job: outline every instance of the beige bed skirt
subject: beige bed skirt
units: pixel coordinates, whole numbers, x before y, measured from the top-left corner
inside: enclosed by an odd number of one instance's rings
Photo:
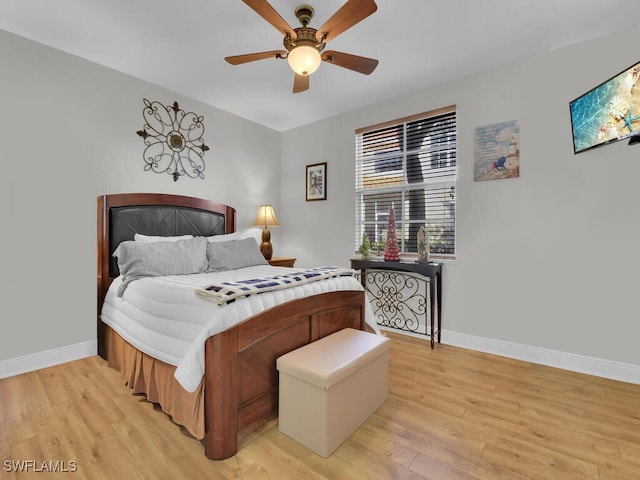
[[[204,385],[202,381],[194,393],[189,393],[178,383],[174,376],[175,367],[152,357],[136,349],[106,325],[106,346],[108,363],[110,367],[120,371],[122,379],[127,386],[132,389],[134,394],[144,394],[148,401],[158,404],[164,412],[171,416],[175,423],[186,428],[191,435],[200,440],[204,438],[205,431],[204,422]]]

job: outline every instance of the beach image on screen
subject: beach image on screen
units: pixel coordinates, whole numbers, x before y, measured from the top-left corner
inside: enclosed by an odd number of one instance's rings
[[[576,99],[570,103],[570,111],[573,134],[574,149],[575,153],[616,140],[619,140],[640,132],[640,86],[638,82],[640,75],[640,62]]]

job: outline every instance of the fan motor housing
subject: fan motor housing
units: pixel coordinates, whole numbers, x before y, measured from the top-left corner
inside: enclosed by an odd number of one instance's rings
[[[287,34],[282,42],[287,51],[290,51],[297,46],[304,45],[312,46],[320,52],[324,49],[325,45],[324,43],[318,43],[316,38],[317,30],[309,27],[299,27],[294,29],[297,38],[293,39]]]

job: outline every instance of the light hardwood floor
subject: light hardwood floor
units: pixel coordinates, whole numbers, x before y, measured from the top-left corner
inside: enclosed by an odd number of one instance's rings
[[[94,357],[0,380],[0,479],[50,478],[93,479],[348,479],[577,479],[640,480],[640,385],[632,385],[443,345],[432,351],[424,340],[390,334],[392,345],[390,355],[390,397],[384,405],[326,460],[278,432],[276,420],[243,441],[239,454],[221,463],[206,459],[201,444],[183,432],[165,414],[121,384],[118,373],[107,367],[101,359]],[[71,470],[77,464],[77,472],[36,473],[32,463],[29,472],[15,472],[18,462],[32,460],[41,471],[43,460],[54,468]]]

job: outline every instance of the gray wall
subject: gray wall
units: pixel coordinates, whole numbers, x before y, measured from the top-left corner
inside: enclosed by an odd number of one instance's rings
[[[2,165],[0,176],[2,274],[0,278],[0,361],[95,340],[95,200],[99,194],[140,191],[193,195],[231,204],[239,210],[238,228],[249,226],[260,203],[273,203],[283,228],[272,230],[275,254],[298,257],[298,265],[346,264],[353,254],[354,208],[354,129],[451,104],[458,106],[459,176],[457,194],[458,259],[444,268],[444,329],[448,331],[640,366],[638,311],[634,289],[639,285],[640,191],[635,187],[640,174],[640,147],[619,143],[573,156],[567,102],[639,59],[624,45],[633,45],[639,25],[633,29],[412,94],[280,134],[175,93],[7,33],[0,31],[0,108],[0,138]],[[142,98],[168,103],[177,100],[183,108],[205,115],[205,139],[212,149],[206,156],[206,180],[182,179],[175,183],[167,177],[142,171],[142,140],[134,134],[142,125]],[[507,120],[520,120],[521,178],[473,182],[473,128]],[[304,202],[304,165],[327,161],[328,165],[328,201]],[[68,213],[61,217],[51,213],[61,209]]]
[[[558,50],[511,65],[441,85],[283,133],[282,184],[293,186],[282,190],[283,252],[299,258],[302,265],[347,264],[354,251],[354,129],[456,103],[458,116],[457,261],[444,265],[444,329],[452,332],[640,366],[637,290],[640,267],[640,189],[636,188],[640,174],[640,146],[627,146],[626,140],[578,155],[573,155],[568,104],[574,98],[639,60],[636,50],[624,47],[635,43],[639,25],[618,34]],[[473,181],[473,136],[475,127],[511,120],[520,120],[521,178],[478,182]],[[304,202],[304,164],[328,162],[327,202]]]
[[[273,203],[278,213],[280,193],[280,134],[274,131],[140,80],[5,32],[0,30],[0,58],[3,64],[0,79],[0,139],[1,165],[0,176],[2,272],[0,276],[0,309],[2,313],[0,340],[0,361],[95,340],[96,292],[96,197],[103,194],[129,192],[159,192],[201,197],[232,205],[238,210],[238,228],[250,227],[261,203]],[[205,156],[205,180],[184,178],[175,183],[170,176],[143,171],[143,141],[135,132],[143,127],[143,98],[168,103],[178,102],[181,108],[203,115],[205,127],[204,139],[211,149]],[[274,242],[277,255],[279,232],[274,231]]]

